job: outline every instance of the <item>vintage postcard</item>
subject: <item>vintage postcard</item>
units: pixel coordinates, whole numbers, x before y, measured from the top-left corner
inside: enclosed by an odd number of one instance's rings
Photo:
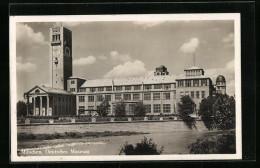
[[[11,162],[64,161],[126,161],[149,160],[215,160],[242,159],[241,124],[241,80],[240,13],[223,13],[221,14],[157,14],[135,15],[29,16],[10,16],[10,84],[11,106],[10,110],[11,122]]]

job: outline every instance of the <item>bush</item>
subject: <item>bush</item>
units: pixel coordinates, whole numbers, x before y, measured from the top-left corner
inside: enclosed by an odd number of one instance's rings
[[[188,148],[190,149],[190,153],[193,154],[231,154],[236,153],[236,150],[235,133],[233,130],[231,133],[220,135],[222,136],[218,136],[207,138],[203,138],[197,139],[197,141],[191,144]]]
[[[162,145],[161,149],[158,150],[156,145],[151,138],[148,141],[146,137],[143,138],[140,143],[137,143],[135,147],[131,144],[126,143],[121,149],[119,155],[120,153],[120,155],[124,153],[126,155],[160,155],[162,152],[164,147]]]

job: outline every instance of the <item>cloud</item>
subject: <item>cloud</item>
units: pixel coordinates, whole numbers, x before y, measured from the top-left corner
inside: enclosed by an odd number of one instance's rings
[[[227,90],[227,94],[230,95],[234,95],[235,91],[235,60],[233,59],[232,61],[228,62],[227,62],[225,66],[221,68],[217,68],[205,69],[205,76],[210,76],[214,84],[216,82],[216,78],[220,75],[222,75],[224,76],[226,80]]]
[[[180,51],[184,53],[194,53],[198,47],[200,43],[200,40],[197,38],[191,38],[189,42],[183,43],[181,47],[180,46]]]
[[[94,56],[90,56],[86,57],[82,57],[78,59],[74,60],[73,59],[73,64],[76,65],[85,65],[94,64],[96,61],[96,57]]]
[[[133,24],[142,26],[144,29],[156,26],[161,25],[161,24],[167,22],[165,21],[134,21]]]
[[[222,42],[224,42],[225,49],[226,48],[234,47],[234,34],[233,33],[229,33],[227,36],[222,39]]]
[[[79,25],[86,24],[86,22],[56,22],[52,25],[55,27],[60,27],[61,25],[66,27],[66,26],[70,27],[74,27]]]
[[[49,43],[47,42],[46,42],[42,33],[40,32],[34,32],[34,30],[29,26],[25,24],[21,23],[17,23],[16,26],[16,37],[17,43],[24,45],[34,45],[36,44],[41,45],[45,45]]]
[[[123,61],[124,62],[132,60],[132,58],[127,54],[120,54],[116,51],[111,51],[113,52],[110,52],[111,59],[115,61]]]
[[[98,59],[103,61],[108,59],[107,58],[107,57],[103,55],[99,55],[101,56],[97,56]]]
[[[36,65],[29,62],[27,63],[23,63],[17,62],[16,67],[17,67],[17,71],[24,72],[32,72],[36,70]]]
[[[143,76],[147,75],[150,72],[146,70],[145,65],[144,63],[139,60],[134,60],[136,61],[131,62],[133,61],[124,62],[126,63],[122,64],[116,66],[103,77],[106,78],[115,78],[126,77]]]

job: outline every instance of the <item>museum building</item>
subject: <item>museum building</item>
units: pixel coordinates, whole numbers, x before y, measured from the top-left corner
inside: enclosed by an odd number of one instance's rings
[[[109,79],[86,79],[74,76],[72,72],[72,32],[68,29],[64,27],[57,27],[55,28],[50,28],[50,65],[49,74],[51,86],[36,86],[24,94],[28,102],[32,102],[33,108],[32,116],[57,116],[80,115],[88,115],[92,110],[96,111],[104,99],[108,100],[110,104],[109,115],[114,115],[114,111],[116,103],[123,100],[126,105],[126,111],[127,115],[133,115],[135,104],[141,101],[145,106],[147,115],[170,114],[178,114],[177,105],[180,101],[181,97],[188,95],[192,98],[196,105],[194,116],[196,116],[201,100],[216,93],[222,94],[226,94],[226,84],[225,77],[221,75],[217,77],[215,86],[210,77],[204,76],[204,69],[194,66],[184,70],[184,75],[170,75],[166,67],[162,65],[155,69],[154,75],[150,76]]]

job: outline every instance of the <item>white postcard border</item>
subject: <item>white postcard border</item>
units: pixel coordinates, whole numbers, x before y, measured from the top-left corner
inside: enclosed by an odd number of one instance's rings
[[[127,15],[81,15],[47,16],[10,16],[10,24],[9,22],[10,30],[9,34],[10,44],[10,105],[11,127],[10,131],[11,141],[10,145],[11,149],[10,157],[12,162],[29,162],[74,161],[130,161],[153,160],[219,160],[242,159],[242,140],[241,103],[241,46],[240,13],[217,13],[215,14],[149,14]],[[105,21],[148,21],[152,22],[157,21],[166,21],[164,20],[175,21],[221,20],[234,20],[234,34],[235,40],[234,44],[235,50],[235,84],[236,106],[236,154],[184,154],[162,155],[150,156],[152,155],[130,156],[113,155],[109,156],[105,155],[93,156],[17,156],[17,134],[16,101],[17,103],[16,90],[17,86],[16,81],[16,23],[19,22],[82,22]]]

